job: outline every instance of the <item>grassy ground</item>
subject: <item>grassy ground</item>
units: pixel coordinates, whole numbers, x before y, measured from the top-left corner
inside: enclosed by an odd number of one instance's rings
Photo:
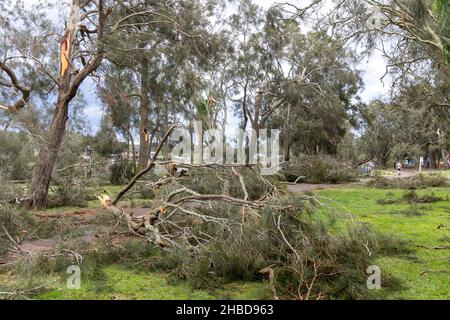
[[[450,170],[446,169],[423,169],[421,174],[428,175],[441,175],[446,177],[450,179]],[[373,172],[378,172],[385,176],[391,177],[397,175],[397,172],[393,169],[377,169]],[[415,172],[415,173],[419,173],[419,169],[406,169],[406,171]]]
[[[411,205],[405,202],[387,205],[378,203],[379,199],[401,199],[405,190],[388,190],[372,189],[365,187],[358,188],[325,190],[321,191],[319,195],[337,201],[362,221],[370,224],[375,230],[385,233],[394,235],[410,242],[410,247],[415,250],[412,254],[402,256],[377,258],[377,262],[382,272],[390,275],[401,281],[402,288],[398,291],[394,292],[381,289],[375,296],[386,299],[450,299],[450,253],[449,249],[450,243],[450,188],[430,188],[416,191],[419,196],[434,194],[443,198],[445,200],[429,204],[421,204],[411,208]],[[447,270],[447,273],[441,272],[433,272],[430,270]],[[433,247],[442,247],[447,249],[433,249]]]
[[[211,291],[195,290],[187,284],[182,282],[171,284],[166,275],[161,273],[137,272],[117,266],[102,267],[96,277],[91,277],[88,279],[82,279],[80,290],[68,290],[65,285],[61,285],[49,292],[37,296],[37,299],[49,299],[53,300],[62,299],[72,299],[107,300],[116,299],[175,300],[200,300],[223,299],[264,299],[267,295],[267,285],[263,283],[234,283],[228,284],[221,288]]]
[[[62,299],[89,300],[131,299],[186,300],[233,299],[251,300],[256,299],[266,299],[270,296],[267,282],[234,282],[209,290],[195,290],[188,284],[180,280],[173,281],[170,275],[159,272],[143,272],[128,266],[114,264],[105,266],[98,266],[96,272],[85,275],[82,270],[81,286],[80,290],[69,290],[66,285],[66,280],[69,275],[63,274],[52,274],[43,282],[52,283],[44,293],[34,295],[30,298],[41,300],[58,300]],[[90,200],[87,208],[83,208],[67,206],[47,209],[39,214],[64,214],[91,209],[98,209],[100,204],[98,200]],[[151,201],[144,199],[123,199],[120,206],[127,207],[146,207]],[[123,186],[105,186],[94,189],[95,194],[115,195]],[[9,274],[0,274],[0,282],[20,283],[24,279],[15,279]]]
[[[375,291],[373,297],[383,299],[450,299],[450,249],[450,188],[430,188],[416,191],[418,196],[431,195],[442,197],[442,201],[411,206],[407,201],[401,200],[406,190],[393,190],[373,189],[362,186],[323,190],[316,192],[319,196],[333,200],[341,205],[358,219],[369,224],[377,231],[387,234],[391,234],[409,242],[412,253],[403,255],[378,257],[376,262],[381,268],[382,275],[389,275],[401,283],[396,291],[383,289]],[[39,299],[266,299],[269,295],[267,282],[244,283],[240,282],[232,283],[213,290],[195,290],[182,281],[173,282],[170,276],[163,273],[138,271],[132,268],[119,265],[99,266],[95,275],[82,276],[81,290],[67,290],[65,282],[68,275],[63,273],[56,278],[57,282],[45,293],[32,297]],[[97,192],[115,194],[121,186],[109,186]],[[80,210],[78,208],[66,207],[47,210],[52,213]],[[98,200],[89,201],[89,208],[98,208]],[[4,273],[0,278],[0,282],[10,281]],[[394,202],[391,204],[383,204],[382,202]],[[436,271],[446,270],[447,273]]]

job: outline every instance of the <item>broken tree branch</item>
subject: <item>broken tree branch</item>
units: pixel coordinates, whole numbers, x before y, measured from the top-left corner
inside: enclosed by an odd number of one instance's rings
[[[175,124],[166,132],[157,148],[153,157],[149,163],[148,163],[147,167],[140,171],[129,183],[129,184],[119,191],[112,203],[114,205],[116,205],[121,198],[133,187],[138,180],[140,178],[150,171],[155,165],[156,160],[164,144],[167,140],[174,129],[179,127],[179,125]]]

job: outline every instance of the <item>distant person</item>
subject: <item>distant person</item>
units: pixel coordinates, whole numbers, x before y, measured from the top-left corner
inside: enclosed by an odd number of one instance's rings
[[[399,160],[396,164],[396,168],[398,176],[400,177],[402,168],[402,165],[400,161]]]

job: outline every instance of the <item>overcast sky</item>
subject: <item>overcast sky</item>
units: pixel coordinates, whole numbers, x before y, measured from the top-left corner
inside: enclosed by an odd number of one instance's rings
[[[367,59],[359,64],[357,68],[363,71],[362,77],[364,82],[364,89],[359,92],[359,95],[365,103],[389,93],[389,82],[386,81],[384,86],[380,79],[385,72],[386,63],[380,52],[376,52]],[[94,133],[98,130],[102,114],[102,108],[96,96],[96,91],[95,84],[88,79],[82,84],[81,89],[86,99],[88,104],[84,111],[87,120],[90,126],[90,132]],[[269,0],[257,0],[257,4],[265,8],[268,8],[275,3],[280,2],[281,1]],[[304,0],[290,0],[294,3],[298,2],[300,7],[306,5]],[[38,2],[40,0],[25,0],[26,5]],[[59,13],[51,13],[57,18]],[[69,0],[64,0],[65,2],[69,2]]]

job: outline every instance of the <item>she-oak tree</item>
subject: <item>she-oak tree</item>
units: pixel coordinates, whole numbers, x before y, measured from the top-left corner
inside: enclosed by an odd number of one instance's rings
[[[29,204],[30,208],[40,209],[46,206],[48,193],[53,170],[56,163],[66,129],[71,101],[75,98],[83,81],[94,74],[107,56],[106,43],[113,35],[133,29],[134,19],[140,17],[146,21],[140,23],[151,24],[154,19],[163,19],[157,9],[151,10],[134,5],[134,2],[124,1],[119,2],[103,0],[72,0],[70,7],[70,14],[61,39],[61,52],[58,61],[54,55],[50,59],[39,59],[21,48],[22,43],[10,35],[9,47],[5,44],[5,56],[0,59],[0,71],[2,75],[6,73],[8,81],[0,80],[0,86],[10,90],[7,101],[16,96],[15,92],[20,92],[22,96],[13,103],[5,103],[0,100],[0,106],[2,110],[9,114],[17,113],[30,102],[33,89],[38,85],[25,76],[20,63],[12,63],[19,59],[30,61],[30,68],[37,72],[41,72],[54,83],[53,88],[57,89],[56,99],[47,135],[39,140],[42,142],[34,171],[29,194],[30,198]],[[47,29],[49,22],[45,21],[39,24],[34,21],[37,25],[35,37],[47,42],[49,37],[54,36],[56,31]],[[60,63],[60,76],[53,76],[51,72],[57,62]],[[6,34],[10,26],[8,21],[3,26]],[[25,85],[26,80],[33,83],[29,86]],[[176,21],[166,21],[171,24],[176,24]],[[29,42],[34,42],[30,36]],[[10,65],[16,67],[14,71]]]

